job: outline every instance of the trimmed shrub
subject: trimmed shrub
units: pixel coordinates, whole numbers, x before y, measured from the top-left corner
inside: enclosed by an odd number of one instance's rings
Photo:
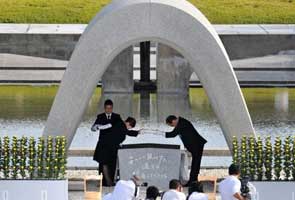
[[[249,176],[253,181],[278,181],[282,180],[287,181],[295,181],[295,137],[288,136],[282,140],[282,137],[277,136],[272,143],[272,138],[269,136],[263,140],[259,135],[256,139],[254,136],[247,137],[243,136],[240,141],[235,136],[233,139],[233,163],[241,165],[241,177]]]
[[[5,137],[0,139],[0,179],[65,179],[66,162],[67,158],[66,151],[66,140],[64,136],[50,137],[52,136],[44,137],[39,137],[37,140],[33,137],[28,138],[24,136],[20,138],[13,136],[11,142],[9,137]]]

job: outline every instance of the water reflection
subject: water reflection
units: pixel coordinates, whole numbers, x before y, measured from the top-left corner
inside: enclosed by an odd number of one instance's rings
[[[214,147],[225,147],[226,143],[216,118],[211,108],[206,95],[203,89],[199,88],[190,89],[189,96],[150,94],[146,93],[136,94],[101,94],[101,89],[97,88],[94,93],[84,117],[83,121],[78,129],[72,144],[70,148],[94,148],[97,141],[98,134],[90,131],[90,128],[95,119],[97,113],[102,111],[102,105],[105,99],[109,98],[113,100],[115,104],[114,111],[120,113],[122,117],[133,116],[138,120],[138,127],[142,127],[146,129],[151,129],[170,130],[164,123],[166,116],[170,114],[180,115],[191,120],[200,133],[206,137],[208,141],[207,148]],[[38,87],[16,86],[0,86],[0,135],[41,135],[43,129],[54,98],[57,91],[57,87]],[[295,124],[295,89],[279,88],[248,88],[242,90],[244,94],[256,131],[264,135],[273,135],[280,134],[285,135],[294,134]],[[142,135],[137,138],[128,138],[125,143],[151,142],[158,143],[180,143],[179,139],[165,139],[163,136],[152,131],[147,131]]]
[[[275,108],[278,112],[287,113],[288,113],[289,107],[289,95],[288,91],[284,90],[284,91],[277,92],[275,95]]]
[[[189,96],[188,95],[176,94],[157,94],[157,114],[158,122],[161,123],[165,122],[165,120],[167,116],[172,114],[173,115],[180,116],[191,119],[192,117],[192,112],[189,100]]]

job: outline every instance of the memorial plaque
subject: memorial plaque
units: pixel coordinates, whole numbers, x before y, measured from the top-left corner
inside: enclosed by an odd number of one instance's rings
[[[179,179],[180,175],[180,171],[181,155],[180,146],[178,145],[144,144],[132,144],[128,145],[124,145],[118,152],[119,159],[120,179],[124,180],[128,180],[134,174],[138,176],[142,179],[142,182],[146,182],[149,186],[154,185],[158,187],[162,190],[167,190],[171,179]]]

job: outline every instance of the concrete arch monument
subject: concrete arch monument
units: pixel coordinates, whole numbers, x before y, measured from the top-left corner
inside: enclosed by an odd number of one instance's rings
[[[218,119],[226,139],[231,148],[232,135],[242,136],[240,135],[255,134],[250,116],[226,51],[220,39],[211,24],[200,11],[188,2],[184,0],[115,0],[103,9],[91,22],[81,37],[73,53],[63,78],[49,115],[44,132],[45,135],[66,135],[70,144],[79,125],[85,110],[96,86],[100,78],[113,59],[117,55],[124,49],[137,42],[146,41],[156,41],[167,45],[173,48],[182,54],[189,62],[193,69],[197,74],[208,96],[213,109]]]

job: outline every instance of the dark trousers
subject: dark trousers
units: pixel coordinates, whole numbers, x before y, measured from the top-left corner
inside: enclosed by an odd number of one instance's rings
[[[106,164],[99,164],[99,170],[98,168],[99,174],[103,174],[104,175],[104,174],[103,170],[103,166],[106,166],[108,169],[109,174],[108,175],[111,179],[113,183],[115,179],[114,175],[115,177],[116,167],[116,161],[118,160],[114,159],[113,161]],[[104,176],[103,177],[103,186],[106,186],[107,185],[104,177],[106,176]]]
[[[198,181],[198,176],[200,172],[201,162],[202,157],[203,153],[204,145],[201,146],[196,149],[197,150],[191,151],[192,159],[190,175],[189,183],[190,182]]]

